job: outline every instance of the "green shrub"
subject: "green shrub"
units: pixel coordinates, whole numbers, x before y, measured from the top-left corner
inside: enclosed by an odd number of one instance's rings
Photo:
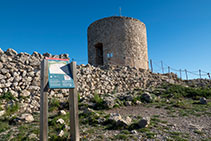
[[[15,100],[17,99],[11,94],[13,93],[9,92],[5,92],[7,93],[3,93],[0,97],[0,99],[5,99],[6,101]]]
[[[184,97],[188,98],[197,99],[200,97],[207,97],[205,98],[211,97],[211,89],[205,88],[207,89],[197,88],[186,87],[179,85],[167,84],[169,85],[165,85],[162,87],[166,89],[166,91],[165,91],[160,95],[163,97],[170,98],[174,98],[176,99]]]
[[[103,100],[99,95],[95,93],[94,96],[93,100],[95,103],[99,103],[99,104],[103,102]]]
[[[16,101],[16,103],[9,105],[6,109],[6,114],[4,114],[9,116],[18,111],[19,107],[19,105]]]
[[[99,95],[95,93],[92,101],[95,103],[94,109],[98,110],[102,109],[106,109],[108,107],[105,107],[103,100]]]
[[[60,105],[60,103],[58,99],[54,98],[50,100],[49,103],[49,111],[51,112],[59,109]]]

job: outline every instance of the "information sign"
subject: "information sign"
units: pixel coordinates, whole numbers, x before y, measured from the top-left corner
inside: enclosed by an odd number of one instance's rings
[[[74,81],[72,77],[72,75],[69,64],[69,59],[52,58],[46,58],[48,61],[48,76],[49,88],[53,89],[62,88],[66,88],[66,89],[70,88],[74,88]]]

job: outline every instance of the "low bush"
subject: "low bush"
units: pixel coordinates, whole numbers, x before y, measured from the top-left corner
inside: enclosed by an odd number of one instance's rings
[[[167,90],[161,93],[161,97],[171,98],[175,98],[175,99],[183,97],[195,99],[199,99],[200,97],[204,97],[208,98],[211,97],[211,89],[205,88],[207,89],[197,88],[185,87],[180,85],[166,84],[168,85],[164,85],[163,88]]]

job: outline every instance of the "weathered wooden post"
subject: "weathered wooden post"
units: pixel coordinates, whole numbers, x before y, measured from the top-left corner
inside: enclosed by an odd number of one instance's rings
[[[78,109],[78,100],[77,89],[76,62],[72,62],[70,65],[68,59],[52,58],[46,58],[42,61],[41,66],[41,84],[40,105],[40,141],[47,141],[48,139],[48,90],[51,89],[69,89],[69,93],[70,117],[70,126],[71,140],[74,141],[79,141],[80,138],[79,133]]]
[[[47,141],[48,139],[48,60],[44,59],[41,63],[41,85],[40,102],[40,140],[43,141]]]
[[[77,85],[77,75],[76,66],[76,62],[71,62],[70,66],[74,82],[75,86],[75,88],[71,89],[70,88],[69,95],[69,102],[70,118],[70,127],[71,141],[79,141],[80,137],[79,132],[79,127],[78,110],[78,102]]]

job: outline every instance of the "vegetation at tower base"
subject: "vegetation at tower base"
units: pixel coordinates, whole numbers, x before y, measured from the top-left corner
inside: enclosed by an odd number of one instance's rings
[[[78,99],[79,105],[80,132],[81,140],[143,140],[147,139],[168,140],[211,140],[211,95],[210,80],[201,80],[203,79],[185,81],[178,79],[175,74],[155,74],[145,70],[128,67],[110,66],[95,67],[90,65],[81,65],[77,67],[79,80],[79,95]],[[0,63],[2,67],[0,71],[0,127],[0,139],[5,141],[10,140],[39,140],[39,62],[44,56],[35,52],[33,56],[25,53],[16,53],[10,49],[7,53],[0,54]],[[69,94],[67,90],[55,90],[50,92],[49,97],[49,140],[66,140],[69,136],[69,113],[68,96]],[[36,58],[36,66],[32,60]],[[52,56],[50,54],[45,55]]]

